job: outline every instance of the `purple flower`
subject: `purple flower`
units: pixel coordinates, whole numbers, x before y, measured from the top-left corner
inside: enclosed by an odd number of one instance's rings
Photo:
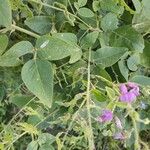
[[[128,103],[132,103],[135,99],[136,101],[136,97],[140,95],[140,93],[138,85],[134,83],[130,82],[126,83],[127,84],[123,83],[125,84],[120,84],[119,88],[120,90],[121,95],[120,95],[119,99],[120,97],[120,101]]]
[[[124,133],[122,132],[117,132],[119,133],[115,133],[113,137],[115,138],[113,139],[120,140],[124,140],[126,138]]]
[[[99,122],[107,122],[112,120],[113,119],[113,115],[112,111],[108,110],[103,110],[102,114],[98,119]]]

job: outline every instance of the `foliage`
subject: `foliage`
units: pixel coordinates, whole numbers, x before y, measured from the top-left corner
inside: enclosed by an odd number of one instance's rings
[[[150,119],[149,115],[150,111],[150,55],[149,51],[150,45],[150,4],[148,0],[47,0],[0,0],[0,104],[0,150],[79,150],[102,150],[106,149],[113,150],[119,149],[132,150],[148,150],[150,147],[148,140],[150,137]],[[128,98],[134,98],[130,100],[120,100],[121,95],[124,99]]]

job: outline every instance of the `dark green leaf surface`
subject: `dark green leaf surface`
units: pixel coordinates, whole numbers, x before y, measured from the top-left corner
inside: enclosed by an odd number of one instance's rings
[[[25,21],[25,24],[31,29],[36,32],[40,34],[45,34],[49,32],[50,32],[52,24],[51,26],[51,22],[50,17],[46,16],[35,16],[31,18],[27,18]]]
[[[51,65],[52,64],[47,61],[38,60],[34,59],[36,60],[31,60],[29,61],[23,66],[21,76],[22,74],[22,79],[29,90],[36,96],[40,99],[40,102],[49,107],[51,107],[52,103],[53,95],[53,70]]]
[[[110,42],[112,46],[118,46],[125,47],[125,46],[131,50],[132,50],[142,53],[144,48],[144,40],[143,38],[136,30],[129,26],[123,26],[113,31],[113,34],[111,36],[111,40]]]
[[[99,49],[95,52],[93,52],[92,57],[92,61],[95,63],[100,64],[104,67],[108,67],[114,64],[119,60],[121,56],[123,56],[124,53],[128,50],[127,48],[119,47],[104,47]]]
[[[7,27],[10,27],[12,22],[12,14],[10,5],[9,0],[0,0],[0,25]]]
[[[22,61],[18,58],[26,54],[34,52],[33,51],[33,47],[31,43],[27,41],[22,41],[14,45],[7,51],[1,56],[0,57],[0,66],[12,67],[15,66],[19,65],[21,62]]]
[[[81,50],[75,42],[77,40],[72,35],[71,33],[70,38],[69,40],[68,34],[64,36],[64,34],[59,34],[59,38],[55,33],[54,37],[52,36],[44,36],[38,39],[36,44],[37,50],[38,48],[38,53],[39,57],[49,60],[57,60],[62,59],[69,56],[76,54],[76,58],[74,55],[73,58],[74,56],[73,60],[71,57],[70,63],[71,63],[75,62],[81,58],[82,52]]]

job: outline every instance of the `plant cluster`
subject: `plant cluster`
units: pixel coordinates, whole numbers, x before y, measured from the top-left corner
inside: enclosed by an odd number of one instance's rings
[[[149,0],[0,0],[0,150],[101,150],[149,150],[150,146],[150,87],[150,40],[149,36],[150,32],[150,4]]]

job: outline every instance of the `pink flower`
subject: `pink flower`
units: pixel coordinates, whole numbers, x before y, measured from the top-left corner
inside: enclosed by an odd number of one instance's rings
[[[136,101],[136,97],[140,95],[140,93],[138,85],[134,83],[130,82],[126,83],[127,84],[123,83],[125,84],[120,84],[119,88],[120,90],[121,96],[119,97],[120,101],[128,103],[132,103],[135,99]]]
[[[112,111],[108,110],[103,110],[102,114],[98,119],[99,122],[107,122],[112,120],[113,119],[113,115]]]

